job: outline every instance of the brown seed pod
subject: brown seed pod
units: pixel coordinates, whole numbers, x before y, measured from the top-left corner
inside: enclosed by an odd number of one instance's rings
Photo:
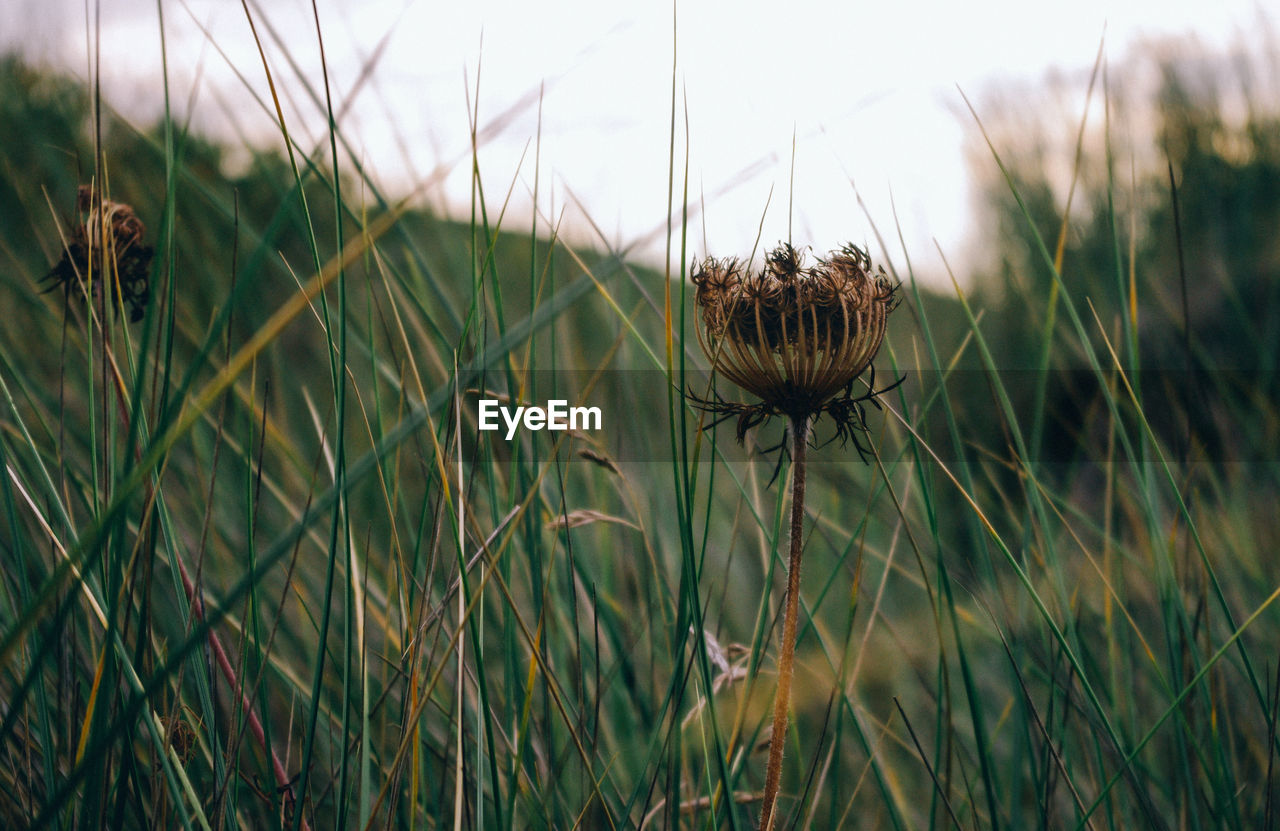
[[[145,233],[145,226],[129,205],[101,198],[88,186],[80,186],[76,203],[81,219],[71,229],[60,259],[44,278],[49,290],[61,287],[67,299],[73,295],[98,300],[105,287],[107,301],[113,309],[127,304],[131,322],[141,320],[150,297],[149,271],[154,249],[142,243]]]
[[[759,405],[694,401],[723,418],[738,416],[740,441],[746,430],[773,415],[807,419],[825,413],[836,422],[836,436],[842,440],[852,439],[863,453],[856,434],[865,431],[864,402],[876,404],[875,397],[891,388],[874,389],[860,396],[852,392],[853,381],[871,366],[884,338],[888,315],[898,304],[897,286],[862,248],[849,244],[808,266],[804,252],[784,242],[766,255],[764,268],[754,272],[735,259],[717,260],[711,257],[694,266],[692,275],[702,323],[697,336],[716,372],[761,399]]]

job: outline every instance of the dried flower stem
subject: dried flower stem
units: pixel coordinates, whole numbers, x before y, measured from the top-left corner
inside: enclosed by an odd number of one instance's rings
[[[803,543],[803,526],[806,471],[806,451],[809,429],[809,416],[800,416],[789,419],[793,457],[789,562],[782,639],[775,696],[773,723],[760,826],[763,831],[772,831],[776,818],[776,799],[780,784],[782,761],[789,716],[791,686],[794,673],[794,656],[799,608],[800,574]]]
[[[699,340],[715,371],[761,399],[756,405],[690,396],[697,406],[715,416],[711,426],[736,415],[739,443],[750,429],[776,415],[788,418],[793,460],[789,566],[772,731],[760,829],[773,831],[788,721],[798,617],[803,530],[806,452],[811,422],[825,414],[835,423],[835,439],[852,441],[865,461],[870,451],[861,436],[867,432],[864,403],[879,407],[877,397],[895,386],[876,389],[872,362],[883,341],[888,316],[898,303],[895,285],[881,267],[874,267],[868,251],[848,243],[809,266],[804,252],[784,241],[766,255],[764,268],[755,270],[741,260],[707,258],[691,270],[700,315]],[[854,394],[854,381],[871,367],[866,393]]]

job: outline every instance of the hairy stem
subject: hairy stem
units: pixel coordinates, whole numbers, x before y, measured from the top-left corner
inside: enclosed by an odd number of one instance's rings
[[[790,422],[793,460],[789,564],[782,641],[778,664],[778,676],[774,707],[773,723],[760,826],[761,831],[773,831],[776,819],[776,799],[780,784],[782,760],[787,730],[799,606],[800,572],[803,541],[803,526],[806,467],[806,449],[809,426],[808,416],[792,418]]]

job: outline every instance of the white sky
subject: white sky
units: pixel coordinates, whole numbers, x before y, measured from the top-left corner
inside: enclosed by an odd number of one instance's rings
[[[971,193],[961,148],[978,133],[956,89],[960,86],[977,105],[993,83],[1034,81],[1052,70],[1085,81],[1105,31],[1107,58],[1115,64],[1137,41],[1190,34],[1210,49],[1256,41],[1276,18],[1251,0],[1037,3],[1025,1],[850,3],[792,0],[783,14],[779,2],[690,2],[678,7],[679,164],[686,152],[683,104],[687,103],[690,199],[705,195],[705,212],[692,223],[691,256],[749,252],[773,188],[762,237],[765,246],[787,236],[792,138],[796,140],[792,241],[823,251],[845,241],[875,243],[857,196],[885,235],[895,237],[893,208],[917,268],[941,273],[934,237],[952,261],[963,259]],[[423,180],[440,164],[458,165],[427,197],[435,205],[465,206],[469,195],[468,80],[473,91],[479,66],[481,126],[524,101],[481,148],[480,163],[492,211],[513,184],[513,222],[525,229],[534,177],[532,140],[539,129],[537,93],[542,82],[539,207],[548,216],[563,213],[571,238],[582,240],[590,233],[570,195],[578,197],[611,245],[631,245],[660,261],[666,216],[673,49],[671,5],[573,0],[540,3],[319,0],[328,64],[344,133],[386,185]],[[266,97],[265,77],[240,4],[226,0],[163,2],[174,105],[206,130],[270,140],[275,125],[244,88]],[[121,0],[102,4],[102,74],[107,94],[118,107],[144,121],[160,112],[160,31],[155,2]],[[320,142],[322,122],[297,73],[319,88],[321,66],[310,7],[299,0],[259,0],[254,12],[295,134]],[[87,74],[84,0],[0,0],[0,44],[18,36],[30,55]],[[366,81],[359,81],[381,42],[383,48]],[[282,34],[282,43],[271,42],[266,23]]]

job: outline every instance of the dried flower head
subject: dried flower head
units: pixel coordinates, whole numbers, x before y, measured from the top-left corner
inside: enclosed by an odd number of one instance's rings
[[[146,228],[131,206],[98,197],[89,186],[81,186],[78,192],[77,209],[81,219],[72,228],[61,258],[45,278],[51,290],[60,286],[68,298],[73,294],[98,300],[105,286],[108,303],[115,309],[121,303],[128,304],[130,320],[136,322],[142,318],[150,296],[149,271],[154,249],[142,243]]]
[[[889,313],[898,305],[897,286],[864,250],[850,243],[809,265],[805,253],[784,242],[766,255],[764,267],[757,272],[735,259],[707,259],[693,267],[692,278],[701,318],[699,340],[717,372],[762,400],[751,406],[721,400],[696,402],[722,419],[737,415],[740,442],[748,429],[776,414],[796,420],[827,414],[835,422],[837,438],[852,441],[864,455],[867,451],[858,438],[866,429],[863,403],[877,404],[876,397],[896,385],[876,390],[873,371],[868,391],[855,395],[852,383],[871,366],[883,340]]]

